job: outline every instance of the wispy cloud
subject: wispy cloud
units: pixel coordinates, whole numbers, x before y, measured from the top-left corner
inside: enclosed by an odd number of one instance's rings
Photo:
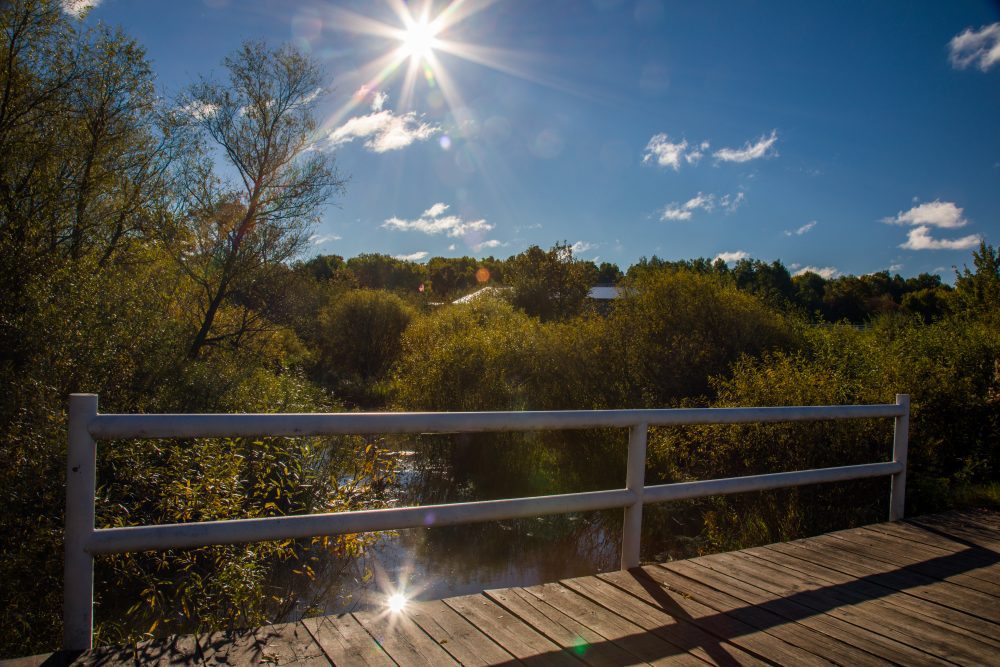
[[[363,146],[372,152],[381,153],[404,148],[417,141],[425,141],[441,131],[440,126],[424,122],[412,111],[397,116],[390,110],[382,108],[388,96],[383,92],[377,91],[374,96],[371,108],[372,112],[363,116],[352,117],[328,135],[328,145],[334,148],[357,139],[366,139]]]
[[[579,240],[574,243],[570,246],[570,250],[575,254],[580,254],[592,250],[597,249],[600,245]]]
[[[313,235],[309,237],[308,241],[314,245],[319,245],[332,241],[342,240],[342,237],[336,234],[329,234],[327,235]]]
[[[727,263],[737,262],[741,260],[749,258],[749,254],[745,251],[739,250],[740,251],[722,252],[715,257],[713,261],[721,260]]]
[[[715,152],[713,156],[718,160],[726,162],[735,162],[739,163],[774,155],[778,155],[776,151],[772,150],[774,145],[777,141],[778,137],[776,129],[771,131],[770,135],[764,135],[759,138],[757,142],[752,144],[748,141],[742,148],[723,148]]]
[[[479,252],[485,249],[489,249],[494,248],[505,246],[506,244],[496,239],[491,239],[478,243],[474,244],[472,247],[475,252]]]
[[[888,224],[933,226],[941,228],[960,228],[969,223],[963,214],[965,210],[952,202],[943,202],[939,200],[917,205],[906,211],[900,211],[897,215],[881,219]]]
[[[986,72],[1000,61],[1000,22],[980,27],[977,31],[970,27],[949,41],[949,59],[953,67],[963,70],[975,62],[980,71]]]
[[[661,213],[660,220],[667,220],[682,221],[691,219],[693,212],[699,209],[710,211],[714,208],[715,196],[711,194],[705,194],[698,192],[696,196],[681,204],[674,202],[666,206]]]
[[[80,18],[89,10],[100,4],[100,0],[62,0],[61,7],[63,12],[76,18]]]
[[[430,252],[424,251],[419,251],[409,254],[395,255],[394,258],[400,260],[414,262],[420,261],[428,256]]]
[[[956,239],[936,239],[930,236],[931,227],[926,226],[919,226],[909,231],[907,240],[898,247],[911,250],[963,250],[973,248],[981,242],[982,238],[979,234],[970,235]]]
[[[745,192],[739,192],[735,195],[725,194],[719,200],[720,206],[728,213],[732,213],[744,203],[745,203]]]
[[[710,213],[717,205],[729,213],[735,211],[745,200],[744,192],[740,192],[734,195],[727,194],[719,197],[713,194],[698,192],[695,196],[683,203],[673,202],[664,207],[660,214],[660,220],[686,221],[691,219],[696,211],[701,210]]]
[[[818,224],[817,221],[813,220],[793,230],[785,230],[784,232],[785,236],[791,236],[796,235],[800,236],[809,232]]]
[[[841,274],[836,267],[824,267],[804,266],[794,273],[794,276],[800,276],[806,273],[814,273],[828,280],[835,278]]]
[[[449,237],[464,237],[473,232],[484,233],[495,227],[484,219],[467,221],[456,215],[442,215],[448,210],[449,206],[439,202],[427,209],[419,218],[412,220],[403,219],[396,217],[389,218],[381,225],[383,228],[404,231],[417,231],[430,235],[437,235],[444,234]]]

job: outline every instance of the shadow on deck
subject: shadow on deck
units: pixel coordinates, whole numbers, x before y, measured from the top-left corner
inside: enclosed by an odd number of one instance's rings
[[[605,665],[638,664],[747,665],[1000,664],[1000,513],[981,511],[963,511],[853,529],[807,539],[529,587],[487,591],[482,594],[409,604],[403,613],[358,612],[236,632],[178,637],[120,649],[96,649],[81,655],[61,653],[9,661],[17,665],[223,664],[370,665],[448,664]]]

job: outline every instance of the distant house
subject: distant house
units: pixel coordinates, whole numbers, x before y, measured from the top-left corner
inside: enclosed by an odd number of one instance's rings
[[[513,289],[509,287],[487,286],[479,289],[471,293],[452,301],[452,304],[467,304],[476,301],[485,297],[499,297]]]
[[[612,284],[599,284],[592,287],[587,294],[588,298],[599,301],[610,301],[619,298],[622,292],[621,288]]]

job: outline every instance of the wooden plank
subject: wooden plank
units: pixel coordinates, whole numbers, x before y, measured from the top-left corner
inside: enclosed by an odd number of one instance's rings
[[[709,567],[738,579],[749,581],[776,594],[809,607],[817,611],[838,617],[858,627],[867,628],[884,636],[906,643],[914,644],[912,638],[900,634],[883,622],[880,610],[857,604],[863,597],[851,595],[828,586],[829,582],[811,579],[803,573],[792,568],[769,565],[736,553],[718,554],[703,562]],[[917,644],[918,648],[928,652],[927,647]]]
[[[411,602],[407,604],[406,611],[410,618],[460,663],[464,665],[487,665],[513,661],[513,656],[498,645],[440,600],[427,602]]]
[[[127,665],[132,666],[137,664],[134,646],[127,647],[99,647],[83,652],[69,663],[73,667],[114,667]]]
[[[636,662],[636,657],[594,630],[556,609],[522,589],[513,588],[485,591],[485,595],[524,622],[589,665],[609,667]],[[691,662],[686,664],[705,664],[688,654]]]
[[[304,667],[329,667],[331,662],[305,626],[301,622],[296,622],[270,625],[255,629],[254,634],[261,648],[262,660],[280,665],[292,664]]]
[[[354,617],[349,614],[317,617],[304,619],[303,624],[323,650],[327,657],[339,667],[388,667],[395,664],[376,641],[367,632]]]
[[[394,662],[404,665],[447,664],[456,664],[452,656],[432,639],[403,612],[397,613],[386,611],[364,611],[351,614],[378,643]]]
[[[204,662],[208,664],[255,665],[262,662],[267,662],[268,658],[263,651],[263,646],[257,639],[252,629],[241,631],[222,631],[208,634],[198,635],[197,640]]]
[[[483,595],[471,595],[447,599],[444,602],[506,650],[519,659],[536,661],[540,664],[567,665],[578,665],[579,661],[560,646],[536,631],[511,613]]]
[[[596,577],[580,577],[582,578],[564,580],[560,583],[598,604],[664,639],[680,649],[688,652],[712,664],[723,665],[760,665],[767,664],[758,657],[728,642],[719,639],[696,625],[685,620],[679,620],[661,609],[651,606],[611,584]]]
[[[862,590],[874,581],[898,591],[896,595],[878,595],[881,591],[876,589],[868,594],[873,598],[877,597],[883,601],[888,598],[890,602],[903,609],[977,634],[994,644],[997,626],[990,621],[951,607],[947,603],[962,605],[961,599],[956,600],[941,592],[945,585],[931,586],[913,586],[905,575],[870,574],[876,566],[860,557],[851,560],[850,554],[835,553],[833,549],[817,552],[815,545],[790,543],[782,545],[770,545],[769,549],[811,562],[827,569],[829,575],[835,571],[850,578],[859,580],[854,588]]]
[[[908,637],[911,643],[918,642],[920,647],[950,661],[966,665],[982,665],[985,656],[995,656],[994,661],[1000,661],[1000,652],[976,635],[958,627],[945,625],[931,618],[914,613],[899,606],[908,596],[846,576],[830,568],[774,551],[768,552],[775,557],[770,561],[751,555],[754,550],[725,555],[745,563],[748,575],[753,576],[764,569],[791,582],[798,580],[805,589],[804,597],[808,598],[822,595],[840,605],[850,605],[853,610],[868,617],[868,622],[878,624],[880,629],[891,636]]]
[[[890,664],[848,643],[832,638],[827,635],[791,621],[764,607],[749,605],[725,591],[685,577],[666,568],[650,566],[641,568],[664,589],[677,591],[683,595],[694,598],[720,612],[738,619],[785,642],[844,666]]]
[[[896,540],[875,531],[869,534],[839,535],[832,536],[843,541],[847,548],[891,565],[904,568],[909,572],[916,572],[931,578],[967,588],[997,599],[993,604],[1000,604],[1000,555],[991,552],[949,551],[923,546],[904,540]],[[971,577],[966,573],[971,570],[979,571],[982,577]]]
[[[164,666],[175,665],[203,665],[202,657],[195,636],[190,635],[143,641],[136,646],[136,661],[142,665]]]
[[[904,522],[896,522],[884,524],[877,524],[869,527],[872,531],[893,536],[908,543],[931,544],[938,548],[952,552],[963,551],[971,547],[980,548],[969,543],[957,541],[945,535],[928,531],[920,527]],[[970,568],[961,576],[977,578],[994,584],[1000,583],[1000,579],[992,566],[987,565],[981,568]]]
[[[1000,595],[1000,552],[982,549],[954,542],[926,542],[920,543],[899,535],[867,528],[862,531],[865,536],[871,539],[890,542],[894,551],[912,555],[913,546],[921,547],[921,553],[937,553],[937,557],[954,554],[958,555],[965,554],[974,555],[976,558],[959,558],[967,569],[961,573],[950,575],[947,580],[957,582],[961,581],[970,587],[980,586],[980,582],[985,582],[986,588],[976,588],[995,595]],[[981,565],[976,562],[977,559],[982,561]]]
[[[750,604],[766,608],[806,626],[864,650],[889,662],[913,665],[944,665],[950,663],[895,640],[850,623],[837,616],[821,612],[776,593],[714,570],[696,561],[689,560],[660,565],[687,577],[728,592]]]
[[[933,522],[945,524],[959,524],[979,528],[994,534],[1000,529],[1000,512],[982,509],[965,509],[915,517],[911,517],[912,520]]]
[[[639,626],[558,583],[550,583],[523,589],[547,609],[560,610],[638,658],[655,665],[697,664],[704,665],[704,661],[681,649]]]
[[[944,518],[937,516],[928,516],[907,519],[906,522],[931,531],[937,531],[958,540],[968,542],[984,548],[996,550],[1000,545],[1000,537],[995,530],[990,529],[977,525],[963,522],[960,518]]]
[[[875,584],[903,593],[917,600],[903,598],[898,601],[901,605],[916,612],[949,622],[960,627],[965,627],[990,637],[996,633],[997,628],[993,625],[1000,617],[997,599],[971,589],[934,579],[920,574],[891,566],[874,559],[865,553],[843,548],[840,541],[828,543],[824,536],[800,543],[790,543],[783,545],[770,545],[767,549],[778,551],[827,567],[832,567],[842,574],[852,578],[865,577],[854,587],[859,590],[871,590],[872,596],[881,592],[865,586]],[[965,615],[960,615],[950,611],[955,610]]]
[[[763,632],[733,616],[717,612],[709,606],[694,598],[661,588],[643,570],[632,570],[627,572],[617,572],[598,575],[602,579],[609,582],[652,606],[662,609],[673,616],[685,618],[719,638],[724,639],[759,656],[785,664],[808,665],[830,665],[829,661]]]

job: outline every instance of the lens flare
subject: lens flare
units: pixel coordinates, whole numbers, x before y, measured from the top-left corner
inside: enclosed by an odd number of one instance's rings
[[[387,606],[390,612],[395,613],[399,613],[403,611],[407,603],[407,599],[402,593],[394,593],[388,597]]]

